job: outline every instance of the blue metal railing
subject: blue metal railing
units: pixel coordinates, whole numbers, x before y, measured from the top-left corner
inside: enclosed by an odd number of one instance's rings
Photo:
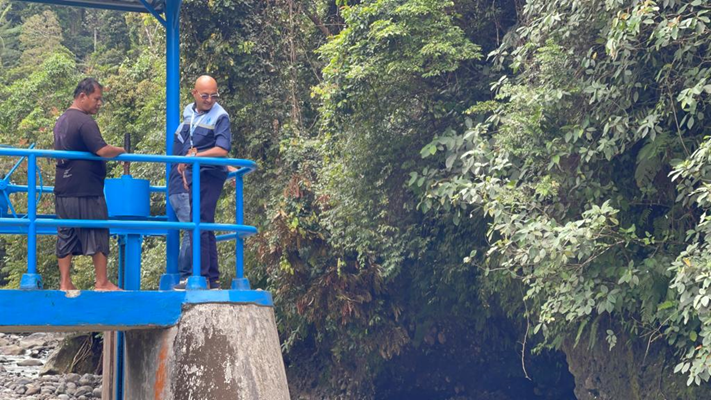
[[[256,170],[256,163],[250,160],[236,159],[132,154],[125,154],[109,159],[101,158],[85,152],[5,148],[0,148],[0,156],[19,157],[28,157],[28,178],[27,185],[8,184],[3,188],[7,193],[26,192],[28,196],[28,210],[25,218],[10,218],[0,217],[0,226],[26,227],[28,239],[27,260],[27,273],[22,277],[21,289],[33,289],[41,287],[41,278],[37,273],[37,241],[38,228],[73,227],[122,229],[129,233],[138,234],[146,231],[164,233],[179,230],[191,230],[193,237],[192,247],[193,267],[192,275],[188,280],[187,289],[204,289],[208,286],[205,278],[200,276],[200,231],[226,231],[234,233],[219,236],[217,240],[236,239],[235,259],[236,278],[232,285],[232,289],[249,289],[248,281],[244,278],[243,257],[243,239],[258,232],[254,226],[244,225],[243,206],[243,176]],[[235,192],[236,207],[235,224],[206,223],[200,222],[200,174],[192,174],[192,222],[159,221],[153,220],[98,220],[58,219],[52,216],[37,216],[37,202],[29,199],[36,199],[37,189],[37,157],[53,159],[79,159],[103,161],[117,161],[159,163],[172,164],[183,163],[192,165],[193,171],[198,171],[201,165],[220,165],[238,167],[238,170],[230,173],[228,177],[236,179]],[[150,186],[151,192],[166,192],[165,187]],[[47,192],[53,191],[53,187],[42,186],[40,190]]]

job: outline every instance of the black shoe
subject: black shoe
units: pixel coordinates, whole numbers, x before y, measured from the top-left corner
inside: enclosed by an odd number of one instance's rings
[[[212,290],[221,290],[221,287],[219,279],[218,281],[211,281],[209,284],[209,289]]]
[[[173,287],[173,290],[179,291],[183,291],[186,290],[187,283],[187,279],[181,279],[179,283]]]

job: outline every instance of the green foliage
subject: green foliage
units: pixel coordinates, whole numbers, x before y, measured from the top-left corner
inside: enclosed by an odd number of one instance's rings
[[[53,140],[52,129],[56,119],[70,103],[73,91],[79,76],[75,62],[72,57],[60,51],[52,54],[46,54],[42,63],[37,67],[32,68],[33,72],[25,78],[14,81],[12,85],[0,89],[4,100],[0,109],[0,134],[12,144],[28,144],[34,142],[41,148],[51,148]]]
[[[664,338],[678,350],[678,371],[689,374],[688,384],[707,381],[711,370],[706,323],[707,288],[705,246],[706,200],[707,127],[697,122],[709,119],[708,95],[711,72],[708,68],[708,1],[617,2],[528,1],[519,26],[492,55],[501,67],[510,67],[513,74],[494,83],[495,101],[474,104],[468,111],[472,119],[462,134],[449,131],[422,148],[422,154],[434,163],[412,174],[413,191],[426,188],[419,207],[450,211],[452,207],[482,212],[491,219],[487,245],[473,248],[472,256],[465,259],[489,273],[507,277],[497,284],[501,291],[518,282],[525,284],[529,316],[537,322],[533,333],[540,332],[553,347],[573,338],[576,345],[587,330],[594,346],[596,322],[605,317],[633,336]],[[617,343],[613,328],[606,333],[610,348]]]

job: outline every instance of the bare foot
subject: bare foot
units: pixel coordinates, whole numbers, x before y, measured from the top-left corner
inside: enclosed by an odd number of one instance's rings
[[[122,289],[110,282],[106,282],[105,284],[100,284],[96,283],[95,286],[95,291],[122,291]]]
[[[67,282],[69,283],[60,283],[60,288],[58,289],[62,291],[77,290],[75,286],[74,286],[72,282]]]

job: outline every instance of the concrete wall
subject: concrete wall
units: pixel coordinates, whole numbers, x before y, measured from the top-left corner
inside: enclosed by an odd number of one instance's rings
[[[185,400],[220,400],[225,399],[246,400],[265,399],[272,400],[289,399],[286,376],[272,308],[249,304],[209,304],[186,305],[178,326],[167,329],[138,330],[126,332],[125,380],[124,399]]]

